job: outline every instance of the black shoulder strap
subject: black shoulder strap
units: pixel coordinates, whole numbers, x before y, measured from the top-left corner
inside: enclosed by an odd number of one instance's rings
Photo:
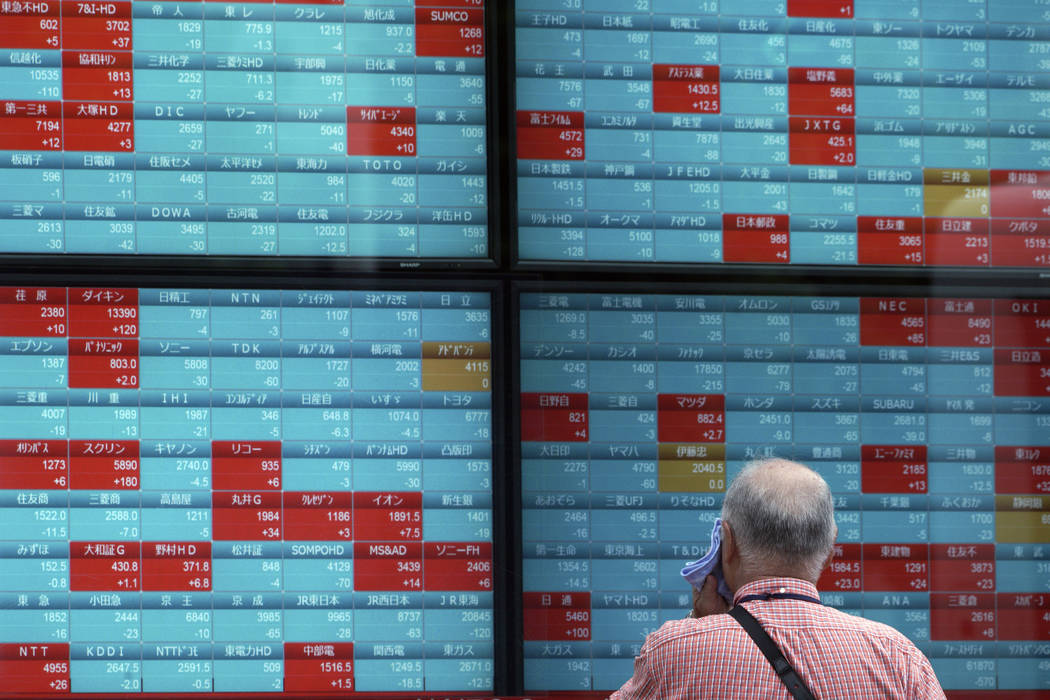
[[[772,666],[777,675],[795,700],[816,700],[815,697],[787,660],[779,647],[754,617],[741,604],[731,608],[728,612],[748,633]]]

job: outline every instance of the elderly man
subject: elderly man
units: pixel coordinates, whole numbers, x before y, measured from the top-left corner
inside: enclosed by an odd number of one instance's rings
[[[722,567],[726,583],[734,593],[733,605],[742,606],[757,619],[815,698],[859,700],[945,698],[928,660],[907,638],[887,625],[855,617],[821,604],[815,584],[831,557],[836,532],[831,494],[825,480],[806,466],[785,460],[773,459],[748,464],[727,489],[722,512]],[[708,575],[701,591],[695,591],[692,617],[668,622],[648,636],[634,664],[634,676],[611,698],[700,698],[711,699],[792,697],[757,644],[737,620],[726,613],[730,606],[717,594],[714,578]]]

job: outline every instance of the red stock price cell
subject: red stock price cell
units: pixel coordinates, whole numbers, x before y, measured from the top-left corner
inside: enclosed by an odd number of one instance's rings
[[[995,359],[994,380],[994,392],[996,396],[1050,396],[1050,350],[1024,349],[995,349],[994,354]]]
[[[789,215],[746,214],[723,214],[723,258],[725,262],[790,263],[790,246]]]
[[[347,492],[283,492],[284,540],[295,541],[348,541],[353,539],[353,509],[352,494]]]
[[[858,218],[858,260],[860,264],[883,265],[921,265],[924,261],[924,226],[922,217],[884,217],[862,216]]]
[[[354,492],[353,497],[353,530],[355,539],[366,541],[388,541],[392,540],[413,541],[422,539],[422,494],[418,492]]]
[[[63,135],[66,151],[102,151],[129,152],[134,150],[134,108],[132,103],[78,102],[68,102],[64,104]]]
[[[234,492],[213,492],[212,500],[214,531],[213,540],[282,540],[282,498],[279,492],[258,492],[236,491]]]
[[[131,51],[81,51],[67,50],[62,52],[62,71],[63,97],[67,100],[110,102],[127,102],[133,100],[133,59]]]
[[[724,395],[670,394],[659,394],[658,399],[658,442],[690,442],[694,443],[713,442],[720,442],[724,439],[725,417],[725,402]]]
[[[591,637],[591,616],[590,593],[544,592],[524,592],[523,596],[524,618],[524,641],[589,641]]]
[[[66,489],[69,485],[68,443],[64,440],[0,440],[0,489]]]
[[[1043,266],[1050,267],[1050,221],[1029,219],[993,219],[990,224],[992,245],[991,264],[995,266]]]
[[[68,692],[70,688],[70,680],[69,643],[45,643],[33,644],[21,643],[2,643],[0,647],[0,677],[3,681],[4,691],[8,693],[42,694],[60,692]]]
[[[518,159],[543,160],[585,160],[585,120],[583,112],[548,111],[523,110],[517,112],[516,124],[517,146],[517,155]]]
[[[568,394],[558,393],[523,393],[521,408],[521,440],[529,442],[586,442],[589,438],[589,430],[588,395],[579,393]]]
[[[58,49],[61,43],[60,33],[59,4],[56,0],[30,0],[22,2],[0,2],[0,46],[11,49]]]
[[[11,150],[26,149],[30,150],[57,151],[63,150],[62,123],[62,102],[0,100],[0,149]]]
[[[995,590],[995,544],[930,544],[930,582],[932,591],[970,591],[991,592]]]
[[[130,389],[139,388],[139,341],[135,339],[84,339],[74,338],[69,341],[69,388]]]
[[[926,346],[926,300],[922,298],[862,298],[860,304],[861,344],[867,346]]]
[[[284,691],[290,693],[327,693],[354,690],[353,642],[334,643],[330,642],[318,642],[294,643],[284,642]]]
[[[128,51],[132,49],[132,2],[108,0],[61,0],[62,26],[61,24],[62,46],[67,49],[90,50],[117,50]]]
[[[417,155],[417,142],[416,109],[411,107],[350,106],[347,110],[347,154],[354,156],[374,156],[413,157]]]
[[[888,544],[862,543],[862,575],[863,589],[869,591],[924,592],[929,590],[929,553],[927,544]]]
[[[996,637],[996,624],[995,595],[990,593],[930,593],[930,639],[934,641],[994,641]]]
[[[787,16],[792,17],[853,18],[854,4],[853,0],[788,0],[787,7]]]
[[[140,451],[138,441],[90,440],[71,440],[69,444],[70,482],[70,489],[109,490],[136,490],[140,488]]]
[[[990,174],[990,209],[992,218],[1050,218],[1050,171],[992,170]]]
[[[211,542],[143,542],[142,547],[142,591],[210,591],[212,587],[212,555]]]
[[[991,261],[991,241],[989,220],[977,218],[944,218],[930,217],[925,220],[925,247],[927,264],[943,266],[951,265],[988,266]]]
[[[862,491],[866,493],[927,493],[928,485],[927,447],[923,445],[863,445],[861,449],[862,461],[862,472],[861,477]]]
[[[70,288],[68,296],[69,300],[69,336],[74,337],[101,338],[115,338],[134,337],[138,335],[138,290],[133,288]]]
[[[799,117],[789,117],[790,130],[789,157],[791,164],[808,165],[851,166],[855,164],[856,157],[855,152],[856,144],[854,119],[848,118]]]
[[[247,489],[252,490],[280,489],[282,476],[281,445],[280,441],[212,441],[212,462],[213,488],[221,490]]]
[[[0,291],[0,336],[35,337],[64,337],[67,331],[66,291],[62,288],[22,287],[2,287]]]
[[[140,542],[70,542],[70,591],[141,591],[141,581]]]
[[[862,590],[862,545],[858,543],[836,543],[833,548],[833,557],[827,568],[822,573],[817,585],[819,590],[831,592],[849,592]]]
[[[354,589],[360,591],[423,591],[423,544],[419,542],[354,542]]]
[[[480,58],[485,56],[484,29],[484,11],[481,7],[482,2],[421,2],[417,0],[415,13],[416,39],[416,55],[422,57],[469,57]]]
[[[457,591],[492,591],[492,544],[487,542],[429,542],[424,544],[424,586],[426,590]]]
[[[789,70],[789,114],[835,117],[852,117],[855,111],[854,94],[854,73],[853,69],[837,68],[819,68],[793,67]]]
[[[1042,300],[995,300],[995,344],[1000,347],[1050,348],[1050,301]]]
[[[1050,594],[1032,592],[1030,593],[998,593],[996,601],[998,629],[997,636],[998,640],[1015,641],[1013,640],[1050,642]]]
[[[654,113],[684,113],[715,114],[719,113],[721,96],[719,67],[715,65],[695,65],[653,64],[653,97]]]
[[[1020,494],[1050,494],[1050,446],[1004,446],[1000,445],[995,447],[995,488],[997,493]]]
[[[932,347],[989,347],[993,345],[993,324],[994,308],[991,300],[957,299],[929,299],[927,303],[928,309],[928,344]]]

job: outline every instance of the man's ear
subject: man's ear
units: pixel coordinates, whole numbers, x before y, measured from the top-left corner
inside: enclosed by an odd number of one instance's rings
[[[723,568],[725,568],[728,563],[735,562],[739,555],[739,551],[735,540],[735,536],[729,523],[722,520],[722,540],[721,544]]]
[[[822,572],[828,568],[833,560],[835,555],[835,549],[834,544],[837,539],[837,523],[834,527],[833,541],[833,545],[830,551],[821,568]]]
[[[826,571],[832,562],[834,558],[835,554],[835,550],[834,545],[825,559],[821,567],[821,572]]]
[[[738,573],[740,566],[740,552],[736,538],[731,526],[724,520],[722,526],[721,560],[723,576],[729,589],[734,592],[740,584]]]

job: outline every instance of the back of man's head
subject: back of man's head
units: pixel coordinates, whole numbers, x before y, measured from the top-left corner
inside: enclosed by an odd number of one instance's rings
[[[773,576],[794,576],[816,582],[833,546],[836,530],[830,489],[822,477],[804,465],[784,459],[767,459],[747,464],[729,486],[723,503],[722,518],[729,524],[740,552],[745,569],[754,575]]]

